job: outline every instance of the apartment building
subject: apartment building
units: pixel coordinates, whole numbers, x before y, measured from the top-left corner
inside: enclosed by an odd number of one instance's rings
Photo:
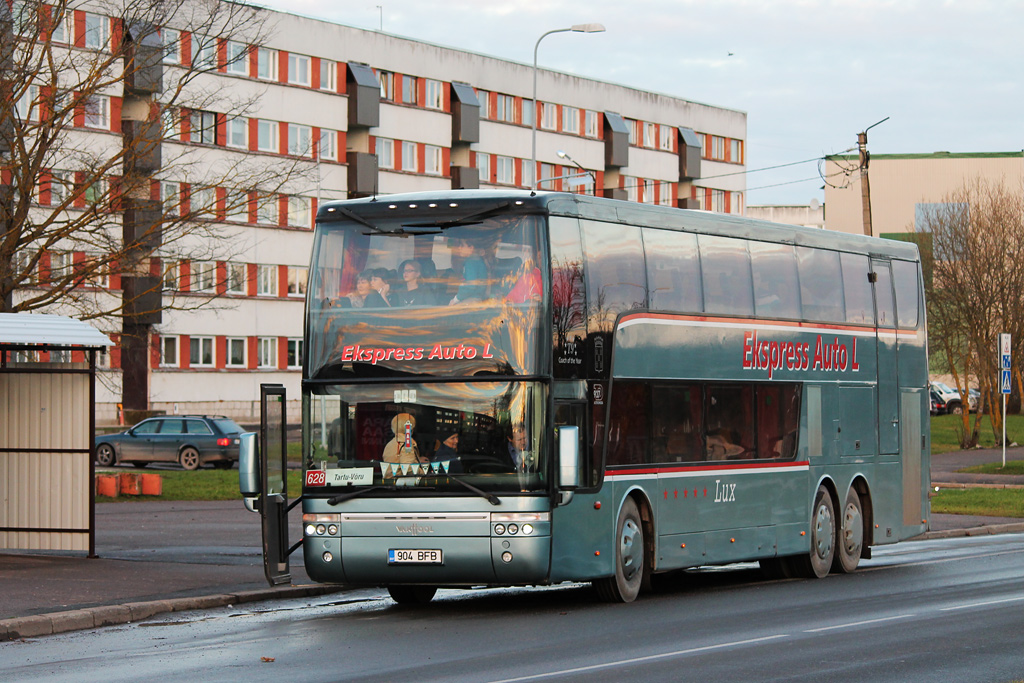
[[[595,194],[626,200],[741,214],[744,208],[746,113],[543,68],[537,72],[537,101],[533,101],[534,66],[267,9],[258,41],[202,33],[170,16],[153,39],[140,38],[136,59],[155,49],[160,57],[87,103],[75,125],[80,133],[108,146],[148,132],[158,141],[156,153],[141,170],[152,178],[152,197],[123,211],[126,236],[156,203],[164,215],[206,207],[204,231],[192,232],[173,245],[160,243],[147,273],[117,274],[84,284],[109,297],[148,286],[150,306],[138,306],[106,329],[118,346],[107,358],[98,397],[100,419],[114,419],[117,404],[172,413],[208,412],[246,418],[257,413],[260,383],[283,383],[291,396],[299,396],[303,309],[313,218],[321,201],[414,191],[485,188],[531,188]],[[72,6],[54,29],[39,36],[69,51],[102,51],[131,36],[134,27],[101,12],[109,5],[87,1]],[[206,186],[183,170],[257,162],[289,171],[285,181],[271,187],[243,182]],[[212,94],[209,107],[164,108],[170,74],[197,63],[205,66],[190,85]],[[49,277],[87,259],[104,258],[73,246],[51,250],[36,266],[36,290],[45,288]],[[40,210],[60,201],[75,171],[45,169],[37,197]],[[203,233],[230,237],[204,253]],[[243,112],[218,110],[216,101],[246,102]],[[530,150],[536,133],[536,164]]]

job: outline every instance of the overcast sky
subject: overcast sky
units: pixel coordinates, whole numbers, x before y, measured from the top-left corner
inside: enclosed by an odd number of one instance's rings
[[[857,133],[888,116],[889,120],[867,132],[872,153],[991,152],[1019,151],[1024,147],[1019,130],[1024,98],[1020,82],[1024,75],[1024,0],[643,0],[639,2],[540,0],[370,0],[260,0],[260,4],[312,17],[437,44],[531,64],[535,41],[547,30],[595,21],[608,29],[600,34],[563,33],[546,37],[538,50],[540,66],[747,112],[748,118],[747,159],[747,204],[801,203],[824,198],[817,162],[798,163],[855,147]],[[785,163],[793,166],[758,171]]]

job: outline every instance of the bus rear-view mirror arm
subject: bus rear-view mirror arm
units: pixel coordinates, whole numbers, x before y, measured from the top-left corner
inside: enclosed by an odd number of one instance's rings
[[[558,473],[558,484],[560,496],[560,505],[567,505],[572,499],[574,490],[580,486],[580,469],[579,428],[573,425],[564,425],[559,428]]]

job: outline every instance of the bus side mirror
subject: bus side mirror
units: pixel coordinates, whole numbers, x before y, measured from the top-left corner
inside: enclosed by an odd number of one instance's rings
[[[259,465],[258,434],[254,432],[245,432],[240,435],[239,474],[239,490],[244,499],[245,507],[251,511],[257,511],[256,505],[261,493],[260,489],[261,479]]]
[[[580,487],[580,471],[579,426],[563,425],[559,429],[558,463],[559,471],[558,485],[560,489],[572,490]]]

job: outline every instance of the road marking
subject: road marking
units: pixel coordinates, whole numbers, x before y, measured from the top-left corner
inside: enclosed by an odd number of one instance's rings
[[[789,637],[785,634],[779,634],[764,637],[680,650],[659,654],[620,660],[594,665],[561,670],[495,681],[490,683],[514,683],[592,671],[626,665],[647,662],[679,656],[759,643]]]
[[[1014,598],[1008,598],[1000,600],[996,600],[983,602],[967,604],[953,607],[941,608],[940,611],[951,611],[985,606],[1002,604],[1021,601],[1024,600],[1024,597],[1016,597]]]
[[[908,618],[915,616],[914,614],[904,614],[896,616],[850,623],[820,628],[816,629],[806,630],[805,633],[815,633],[846,628],[851,628],[866,625]]]

